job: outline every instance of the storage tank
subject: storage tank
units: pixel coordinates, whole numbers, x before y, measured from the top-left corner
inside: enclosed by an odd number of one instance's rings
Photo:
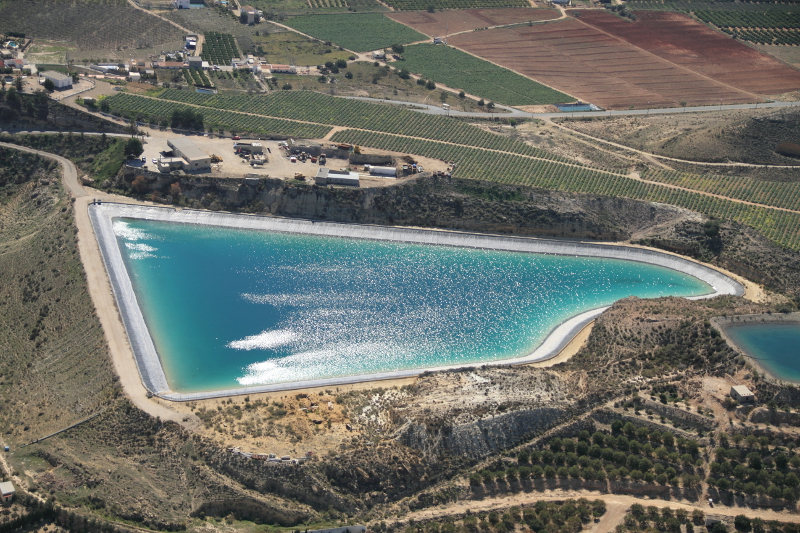
[[[395,167],[373,166],[369,168],[370,175],[376,175],[392,177],[396,177],[396,172],[397,172]]]

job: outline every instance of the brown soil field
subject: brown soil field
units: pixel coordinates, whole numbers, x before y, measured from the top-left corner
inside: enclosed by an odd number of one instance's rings
[[[742,90],[764,95],[775,95],[800,89],[800,71],[785,64],[742,43],[721,34],[683,14],[660,12],[637,12],[638,21],[632,22],[602,11],[581,11],[579,20],[675,64]]]
[[[490,30],[459,35],[449,39],[449,44],[501,65],[581,99],[609,109],[620,109],[632,106],[639,108],[675,107],[685,100],[690,105],[712,105],[720,103],[756,102],[757,96],[708,78],[656,56],[609,34],[600,31],[574,18],[550,24]]]
[[[422,12],[398,12],[386,14],[392,19],[431,37],[462,32],[482,28],[508,24],[555,19],[559,17],[559,12],[553,9],[531,8],[500,8],[496,9],[472,9],[432,13]]]

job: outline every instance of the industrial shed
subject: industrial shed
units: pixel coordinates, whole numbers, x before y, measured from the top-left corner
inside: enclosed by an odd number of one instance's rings
[[[325,167],[320,167],[315,178],[315,185],[327,185],[331,184],[338,185],[343,185],[360,187],[360,178],[357,172],[340,171],[332,170]]]
[[[3,503],[8,503],[12,501],[14,497],[15,493],[15,488],[11,482],[2,482],[0,485],[0,495]]]
[[[40,74],[40,76],[53,82],[55,88],[59,89],[63,89],[72,87],[72,77],[59,72],[51,71],[45,71]]]
[[[190,139],[184,138],[174,138],[167,141],[169,146],[177,156],[182,158],[186,161],[185,170],[199,170],[210,169],[211,165],[211,158],[193,143]]]

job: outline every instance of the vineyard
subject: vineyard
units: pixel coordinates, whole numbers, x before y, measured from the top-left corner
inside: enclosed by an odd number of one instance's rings
[[[212,88],[214,86],[202,69],[189,68],[183,68],[182,73],[188,84],[200,87]]]
[[[428,39],[425,36],[408,27],[393,21],[379,13],[355,14],[311,15],[294,17],[287,20],[285,24],[303,33],[324,41],[330,41],[351,51],[362,52],[385,48],[397,43],[406,44]]]
[[[708,24],[712,24],[722,31],[739,39],[760,44],[789,45],[800,45],[800,11],[723,11],[701,10],[694,13],[697,18]]]
[[[446,10],[484,8],[521,7],[530,7],[530,3],[524,0],[389,0],[385,3],[397,10],[406,11],[415,11],[426,10],[432,7],[437,11]]]
[[[233,36],[229,34],[213,32],[209,32],[205,34],[205,42],[203,43],[201,56],[203,60],[207,61],[211,64],[220,65],[231,65],[231,59],[240,57],[240,53],[237,48],[235,40]]]
[[[222,130],[234,132],[261,134],[267,136],[276,136],[318,138],[323,137],[331,130],[327,126],[311,124],[293,121],[204,108],[202,112],[205,126],[208,131],[218,131]],[[117,116],[132,117],[137,120],[157,124],[168,124],[173,111],[187,108],[179,103],[142,97],[124,93],[118,93],[104,100],[108,103],[110,111]]]
[[[752,206],[736,202],[635,180],[623,175],[553,162],[534,160],[511,154],[494,154],[490,157],[482,150],[468,147],[399,137],[391,135],[353,130],[345,130],[336,133],[331,140],[335,142],[346,142],[380,149],[417,154],[423,156],[457,162],[454,174],[460,177],[473,178],[550,189],[622,197],[674,205],[725,220],[731,220],[748,225],[762,232],[770,239],[781,245],[800,250],[800,215],[764,207]],[[647,175],[648,179],[667,179],[652,175]]]
[[[154,47],[170,42],[179,41],[183,38],[183,32],[171,24],[134,8],[124,0],[77,0],[70,2],[54,0],[31,0],[0,3],[0,32],[16,31],[34,35],[38,38],[72,42],[81,50],[120,50],[124,48],[140,49]]]
[[[492,101],[512,106],[562,103],[575,100],[565,94],[547,87],[507,69],[463,52],[453,47],[429,44],[422,44],[407,47],[403,55],[405,60],[404,67],[410,71],[453,88],[462,89],[467,92]]]
[[[448,117],[424,114],[404,109],[356,100],[334,97],[310,91],[287,91],[275,92],[268,95],[247,95],[235,96],[211,95],[172,89],[167,89],[158,96],[163,99],[212,108],[253,113],[259,115],[284,118],[410,136],[514,153],[557,161],[568,160],[519,141],[490,133],[468,124]]]

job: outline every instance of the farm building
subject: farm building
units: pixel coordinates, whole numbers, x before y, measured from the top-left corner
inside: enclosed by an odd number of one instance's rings
[[[177,156],[182,157],[186,162],[185,168],[188,170],[199,170],[210,169],[211,165],[211,158],[199,148],[189,139],[181,137],[170,139],[167,142]]]
[[[132,82],[139,82],[141,79],[141,74],[138,72],[129,72],[129,77]]]
[[[265,64],[264,67],[268,69],[271,73],[275,73],[296,74],[297,70],[296,66],[291,65],[279,64]]]
[[[754,395],[749,389],[749,388],[743,385],[733,386],[730,391],[730,396],[735,400],[741,403],[751,403],[755,401]]]
[[[201,57],[197,56],[191,56],[187,58],[187,63],[189,68],[194,68],[199,69],[203,68],[203,60]]]
[[[72,77],[62,73],[53,71],[43,71],[40,75],[46,79],[49,79],[54,84],[55,88],[59,89],[70,88],[73,82]]]
[[[157,167],[160,172],[170,172],[174,170],[179,170],[184,168],[185,164],[184,160],[180,158],[159,158],[157,161]]]
[[[252,6],[247,5],[241,7],[240,14],[240,21],[244,24],[251,25],[259,23],[261,16],[262,12],[252,7]]]
[[[15,488],[11,482],[2,482],[0,485],[0,497],[2,497],[2,503],[9,503],[13,500],[15,493]]]
[[[384,51],[382,50],[377,50],[372,52],[372,57],[377,60],[381,60],[385,59],[386,56]]]
[[[256,154],[263,154],[263,144],[256,142],[239,142],[234,144],[234,149],[245,153]]]
[[[167,69],[179,70],[184,67],[184,63],[175,61],[159,61],[156,65],[158,68]]]
[[[326,167],[320,167],[315,178],[315,185],[327,185],[331,184],[338,185],[345,185],[359,187],[360,185],[360,179],[358,173],[353,172],[332,170]]]
[[[190,0],[173,0],[173,7],[176,9],[190,9]]]

